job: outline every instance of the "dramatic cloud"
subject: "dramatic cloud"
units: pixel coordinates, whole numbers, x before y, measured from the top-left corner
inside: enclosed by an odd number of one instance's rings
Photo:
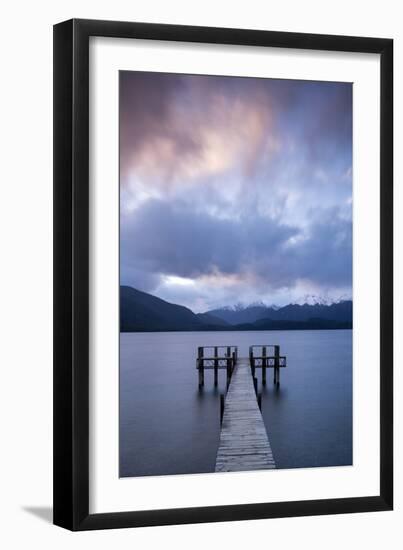
[[[260,301],[284,303],[298,299],[304,293],[314,293],[336,298],[341,294],[351,294],[352,230],[351,221],[352,171],[352,89],[350,84],[125,72],[120,77],[121,215],[121,281],[169,300],[187,305],[197,311],[231,303]]]

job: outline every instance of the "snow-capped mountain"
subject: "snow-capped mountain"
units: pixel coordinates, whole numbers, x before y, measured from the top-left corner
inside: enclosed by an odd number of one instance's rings
[[[347,295],[341,296],[337,300],[324,296],[320,296],[313,294],[307,294],[298,300],[291,303],[297,305],[321,305],[328,306],[345,301],[352,300]]]
[[[352,301],[340,299],[336,302],[310,295],[302,299],[300,303],[294,303],[281,307],[261,305],[252,305],[245,307],[221,308],[205,312],[211,315],[233,325],[249,323],[254,323],[261,320],[286,321],[306,321],[317,318],[338,321],[352,321]]]

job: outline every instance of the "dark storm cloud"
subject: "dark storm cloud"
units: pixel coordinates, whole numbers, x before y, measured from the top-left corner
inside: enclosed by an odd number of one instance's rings
[[[170,104],[172,100],[181,88],[180,80],[173,76],[154,73],[121,72],[120,85],[120,157],[122,172],[126,171],[133,155],[147,143],[152,135],[157,135],[169,128]]]
[[[343,286],[351,282],[351,224],[338,218],[335,210],[328,213],[329,220],[312,225],[306,235],[296,227],[282,225],[275,221],[257,216],[246,216],[239,220],[223,219],[193,210],[190,205],[151,199],[138,209],[130,221],[124,224],[121,237],[122,256],[129,259],[135,250],[136,265],[142,266],[142,271],[151,274],[160,273],[192,279],[210,275],[226,275],[247,273],[256,275],[254,284],[274,287],[291,286],[299,279],[304,278],[329,285]],[[125,276],[144,289],[153,284],[157,285],[158,280],[141,280],[139,274],[126,271]]]
[[[305,170],[310,171],[314,168],[320,168],[324,171],[330,171],[334,170],[345,171],[352,165],[352,86],[348,84],[310,83],[304,86],[301,96],[293,105],[286,106],[286,113],[283,118],[283,129],[293,140],[301,149],[301,153],[305,159]]]
[[[301,241],[297,240],[295,244],[279,251],[272,258],[274,262],[273,270],[276,275],[276,285],[293,286],[298,278],[312,281],[325,287],[347,287],[351,285],[352,269],[352,231],[351,222],[340,218],[334,208],[328,215],[326,221],[312,224],[307,231],[307,234],[301,233]]]
[[[162,273],[191,278],[218,272],[225,274],[237,273],[246,270],[255,263],[260,256],[268,257],[272,252],[279,248],[292,236],[296,234],[295,229],[277,224],[268,219],[254,217],[241,220],[222,219],[195,211],[186,204],[172,204],[166,201],[150,200],[137,210],[130,222],[125,224],[122,233],[121,242],[123,255],[129,257],[131,249],[136,251],[136,260],[152,272]]]
[[[228,281],[234,281],[236,293],[252,299],[252,286],[260,297],[286,288],[290,295],[302,287],[331,292],[351,289],[352,237],[351,217],[352,143],[352,88],[351,84],[224,77],[213,77],[148,73],[122,72],[120,79],[121,256],[121,281],[151,292],[160,290],[172,299],[193,293],[187,304],[199,293],[215,293],[216,301],[227,299]],[[174,278],[166,287],[166,277],[180,277],[194,283],[194,288],[180,286]]]
[[[152,160],[159,158],[163,169],[166,164],[173,170],[180,167],[184,160],[199,161],[206,146],[205,134],[208,130],[208,126],[224,133],[237,109],[242,118],[237,129],[240,134],[251,119],[253,124],[249,131],[257,155],[267,136],[264,130],[271,128],[260,128],[257,120],[253,120],[254,116],[267,126],[273,126],[282,140],[294,142],[307,156],[308,161],[323,164],[329,161],[351,163],[352,117],[351,103],[352,97],[352,88],[350,84],[239,78],[172,75],[153,73],[121,72],[120,96],[121,170],[123,178],[133,169],[140,168],[144,162],[150,170]],[[228,148],[234,136],[228,131]],[[244,146],[246,153],[250,144],[245,139]]]

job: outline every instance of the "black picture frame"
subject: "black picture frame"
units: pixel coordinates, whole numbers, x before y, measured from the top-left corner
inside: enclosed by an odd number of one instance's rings
[[[391,510],[393,506],[393,39],[319,35],[251,30],[72,19],[54,26],[54,524],[72,530],[84,530],[224,521]],[[89,512],[89,215],[89,41],[92,36],[303,49],[381,54],[380,181],[381,212],[380,311],[380,489],[377,495],[351,498],[248,504],[94,514]]]

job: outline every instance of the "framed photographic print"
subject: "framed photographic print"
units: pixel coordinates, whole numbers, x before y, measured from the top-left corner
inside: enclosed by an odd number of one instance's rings
[[[336,36],[72,19],[54,26],[54,523],[68,529],[81,530],[389,510],[393,505],[393,43],[391,39]]]

